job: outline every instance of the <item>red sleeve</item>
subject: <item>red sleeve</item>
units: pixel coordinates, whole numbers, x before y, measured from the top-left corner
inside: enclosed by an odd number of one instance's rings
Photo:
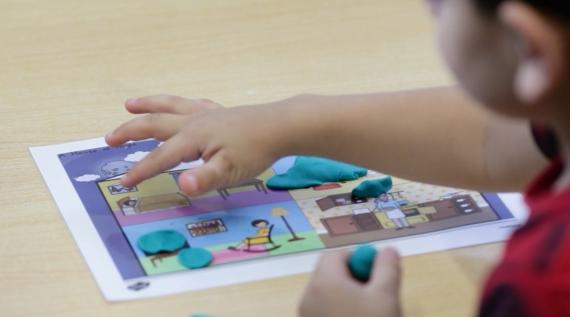
[[[505,317],[509,316],[526,317],[555,317],[570,316],[570,215],[567,208],[558,210],[563,215],[541,214],[533,218],[532,214],[528,223],[514,233],[512,238],[507,244],[502,260],[490,275],[487,281],[479,313],[479,317]]]
[[[531,317],[530,313],[527,312],[523,301],[520,295],[514,287],[505,283],[493,290],[493,293],[489,295],[482,304],[479,313],[479,317],[505,317],[509,316],[526,317]]]
[[[478,316],[483,317],[555,317],[570,316],[570,280],[567,272],[557,272],[546,267],[539,269],[544,271],[536,273],[536,269],[523,269],[503,264],[503,267],[498,269],[491,276],[490,286],[487,291],[481,304]]]
[[[532,134],[537,146],[546,157],[552,160],[557,157],[559,153],[558,142],[556,136],[553,131],[545,127],[536,124],[532,124],[531,127]]]

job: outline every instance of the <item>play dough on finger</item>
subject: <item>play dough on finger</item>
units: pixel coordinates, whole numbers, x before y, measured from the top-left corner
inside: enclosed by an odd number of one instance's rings
[[[190,269],[194,269],[201,268],[209,266],[213,259],[211,252],[205,249],[201,248],[187,248],[180,251],[178,255],[178,259],[181,264],[185,267]]]
[[[370,278],[371,272],[377,252],[375,248],[369,245],[362,245],[358,246],[350,256],[348,265],[351,273],[354,278],[362,282],[367,282]]]
[[[268,187],[274,189],[297,189],[306,188],[332,182],[338,182],[354,180],[367,175],[367,169],[353,165],[318,157],[297,156],[294,164],[286,173],[273,176],[267,182]]]
[[[183,235],[176,231],[172,230],[161,230],[148,233],[142,236],[138,239],[137,244],[140,249],[147,254],[155,254],[161,252],[173,252],[182,248],[187,244],[186,240]]]
[[[380,179],[371,180],[367,180],[363,182],[352,191],[352,195],[359,198],[373,198],[377,197],[382,194],[386,193],[390,191],[392,187],[392,178],[388,176]]]

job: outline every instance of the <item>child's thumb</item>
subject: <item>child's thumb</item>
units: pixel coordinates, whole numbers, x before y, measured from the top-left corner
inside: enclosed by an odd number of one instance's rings
[[[196,196],[217,188],[227,183],[226,177],[230,172],[226,170],[228,166],[222,158],[218,156],[214,156],[208,161],[199,167],[188,170],[181,174],[179,178],[179,185],[182,191],[188,195],[192,196]]]
[[[387,247],[382,249],[377,257],[376,257],[371,277],[370,286],[384,293],[397,293],[399,292],[401,276],[400,257],[398,253],[395,249]]]

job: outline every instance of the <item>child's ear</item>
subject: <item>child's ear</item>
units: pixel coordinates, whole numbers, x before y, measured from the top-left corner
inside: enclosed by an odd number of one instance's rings
[[[549,98],[560,87],[568,65],[565,59],[566,55],[565,35],[560,26],[552,19],[547,17],[528,5],[517,1],[508,1],[502,5],[499,11],[499,17],[502,23],[512,30],[515,35],[518,56],[514,81],[514,92],[516,96],[522,103],[530,105],[537,104]]]

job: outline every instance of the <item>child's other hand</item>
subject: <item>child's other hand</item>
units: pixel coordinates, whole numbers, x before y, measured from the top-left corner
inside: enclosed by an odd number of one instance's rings
[[[260,129],[268,119],[268,110],[263,106],[240,107],[227,109],[212,101],[203,99],[193,100],[174,96],[160,95],[127,100],[125,107],[130,113],[142,115],[124,124],[106,136],[106,142],[111,146],[119,146],[128,141],[142,140],[152,138],[165,142],[142,160],[122,178],[122,185],[131,187],[149,178],[182,162],[203,159],[206,163],[200,167],[186,171],[178,179],[182,191],[193,196],[201,194],[207,191],[251,177],[255,177],[279,157],[271,154],[274,139],[268,137],[270,129]]]
[[[347,250],[334,251],[326,253],[322,256],[309,284],[306,289],[300,307],[300,317],[316,317],[322,316],[331,317],[338,317],[354,316],[365,317],[369,316],[384,317],[396,317],[401,316],[399,289],[400,285],[400,262],[398,253],[392,248],[384,248],[377,256],[370,280],[365,284],[354,279],[350,274],[347,263],[351,251]]]

